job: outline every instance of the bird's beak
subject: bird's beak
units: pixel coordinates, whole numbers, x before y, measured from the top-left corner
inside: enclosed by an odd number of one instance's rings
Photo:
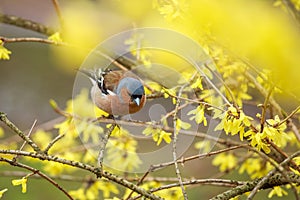
[[[137,106],[141,105],[140,104],[140,98],[136,98],[132,100],[136,103]]]

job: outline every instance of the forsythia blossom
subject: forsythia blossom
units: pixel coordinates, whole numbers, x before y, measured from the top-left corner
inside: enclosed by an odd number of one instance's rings
[[[0,61],[1,59],[4,60],[9,60],[10,58],[10,56],[9,56],[12,52],[7,49],[3,46],[2,42],[0,42]]]
[[[22,179],[18,179],[12,180],[13,187],[14,186],[16,186],[21,185],[22,187],[22,193],[26,193],[27,189],[27,177],[23,177]]]
[[[3,194],[9,189],[6,188],[0,191],[0,198],[2,198]]]

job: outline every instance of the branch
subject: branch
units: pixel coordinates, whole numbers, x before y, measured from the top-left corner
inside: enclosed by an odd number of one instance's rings
[[[268,93],[262,85],[258,83],[256,79],[250,73],[246,72],[245,71],[245,76],[248,80],[254,84],[256,88],[260,93],[266,97]],[[287,116],[287,114],[282,110],[280,106],[275,100],[273,97],[270,97],[269,100],[269,102],[275,109],[280,116],[280,117]],[[293,129],[295,130],[294,133],[298,141],[300,142],[300,135],[298,130],[297,129]],[[251,63],[250,63],[245,60],[243,60],[246,64],[251,66]],[[293,125],[292,121],[290,120],[289,122]]]
[[[8,119],[6,114],[2,112],[0,112],[0,121],[2,121],[4,123],[11,129],[16,133],[25,141],[37,152],[41,152],[40,148],[27,136],[17,127]]]
[[[183,185],[197,185],[195,184],[204,185],[209,185],[227,187],[234,187],[240,185],[244,185],[245,183],[246,182],[232,180],[218,179],[195,179],[193,180],[185,181],[184,180]],[[171,183],[173,184],[164,185],[158,188],[152,189],[149,191],[154,192],[161,190],[169,189],[174,187],[178,187],[179,185],[179,183]]]
[[[66,135],[64,134],[60,134],[56,136],[47,146],[44,151],[45,154],[48,154],[49,151],[52,146],[58,141]]]
[[[299,28],[300,19],[300,15],[299,11],[295,8],[295,5],[291,2],[293,1],[287,0],[282,0],[283,3],[287,9],[290,15],[296,20],[298,26]]]
[[[64,26],[64,21],[61,11],[59,4],[57,0],[52,0],[53,5],[56,11],[57,15],[59,19],[61,28],[65,27]]]
[[[37,120],[36,119],[33,123],[33,124],[30,129],[27,135],[27,137],[30,137],[31,134],[35,125],[36,125]],[[26,145],[26,141],[24,141],[19,150],[23,150],[24,146]],[[13,159],[13,161],[16,161],[17,157],[18,158],[17,154]]]
[[[245,185],[238,186],[234,188],[233,189],[220,194],[210,199],[211,200],[228,200],[239,195],[241,195],[254,189],[257,184],[262,180],[262,178],[251,181],[250,181],[244,184]],[[272,188],[276,186],[279,186],[289,184],[290,182],[300,184],[300,176],[290,172],[291,173],[287,173],[288,179],[287,179],[281,174],[276,174],[272,176],[262,185],[261,189],[267,189]]]
[[[287,120],[290,120],[293,116],[294,115],[299,111],[300,107],[299,105],[295,110],[290,113],[287,117],[278,123],[273,125],[274,128],[276,128],[283,124],[284,123],[289,121]]]
[[[1,150],[0,148],[0,153],[4,154],[17,155],[34,158],[41,160],[45,160],[59,163],[67,165],[88,171],[94,174],[98,177],[103,177],[136,192],[152,200],[160,200],[161,198],[149,192],[142,188],[137,186],[134,184],[107,171],[101,170],[97,167],[92,166],[81,162],[69,160],[57,157],[58,156],[54,156],[33,152],[22,151],[16,150]]]
[[[39,176],[43,178],[49,182],[64,193],[69,199],[73,200],[73,199],[67,191],[63,189],[60,185],[51,178],[45,174],[36,169],[29,166],[15,161],[16,160],[11,160],[1,157],[0,158],[0,162],[4,162],[8,163],[13,166],[16,166],[21,168],[26,169],[33,172],[34,174],[38,174]]]
[[[274,87],[275,86],[271,87],[269,91],[268,92],[267,96],[265,98],[264,104],[262,106],[262,113],[260,123],[260,133],[263,133],[265,122],[266,118],[266,114],[269,100],[273,91]]]
[[[178,164],[177,159],[177,154],[176,150],[177,144],[177,134],[179,134],[179,130],[177,130],[177,128],[178,116],[177,116],[179,109],[181,101],[181,100],[177,98],[176,101],[176,105],[174,110],[173,119],[173,125],[174,129],[173,134],[173,142],[172,146],[173,150],[173,158],[175,169],[175,170],[179,183],[184,199],[185,200],[189,199],[188,198],[186,191],[185,191],[181,175]],[[182,86],[181,87],[178,93],[179,98],[182,95],[183,89],[190,83],[187,83]]]
[[[103,166],[104,152],[109,139],[111,134],[112,133],[114,129],[117,125],[116,123],[112,123],[111,125],[104,134],[101,138],[100,148],[98,158],[97,160],[99,165],[100,170],[102,170]]]
[[[212,156],[213,155],[214,155],[229,151],[244,147],[246,144],[244,145],[234,146],[227,148],[219,150],[206,153],[194,155],[186,158],[177,159],[177,162],[181,164],[185,163],[186,161],[190,161],[196,159],[200,159]],[[166,167],[174,164],[174,161],[170,161],[170,162],[163,163],[151,166],[151,170],[149,171],[153,172]]]
[[[26,19],[21,18],[13,15],[8,15],[0,13],[0,22],[7,24],[13,25],[19,27],[37,32],[48,36],[52,35],[52,34],[56,32],[51,28],[36,22]]]
[[[61,45],[67,46],[68,44],[61,42],[59,42],[59,43],[48,39],[35,37],[26,37],[12,38],[2,37],[1,35],[0,40],[1,40],[5,43],[9,43],[24,42],[35,42],[49,44],[58,45],[63,46]]]
[[[193,185],[197,184],[202,185],[220,186],[229,187],[234,187],[239,185],[243,185],[245,182],[241,181],[237,181],[222,179],[211,178],[209,179],[196,179],[193,178],[189,179],[183,179],[184,183],[189,183],[187,182],[191,183],[185,185]],[[58,176],[47,176],[53,179],[75,182],[84,183],[95,182],[97,179],[93,177],[81,177],[77,176],[65,175],[62,174]],[[144,179],[145,181],[154,182],[152,181],[159,182],[174,182],[178,181],[177,177],[148,177]],[[27,175],[27,173],[23,171],[0,171],[0,176],[12,177],[19,176],[17,177],[22,177]],[[139,181],[139,177],[126,177],[126,180],[131,181]],[[29,177],[32,177],[30,178],[41,179],[41,176],[35,174]],[[179,183],[174,183],[177,184]]]
[[[278,168],[278,164],[272,159],[267,155],[253,147],[247,144],[246,144],[228,139],[224,140],[226,139],[219,138],[209,135],[202,133],[197,132],[195,131],[183,130],[179,130],[179,133],[186,135],[193,136],[206,139],[212,141],[214,141],[218,143],[229,147],[234,146],[240,146],[253,152],[260,156],[263,159],[267,161],[276,168]],[[158,125],[154,125],[150,123],[139,121],[134,121],[116,120],[114,121],[110,119],[104,118],[98,118],[97,120],[98,122],[111,123],[116,123],[122,125],[136,126],[143,127],[147,127],[150,125],[154,128],[160,129],[165,131],[168,132],[174,132],[174,128],[169,127],[165,127]],[[92,121],[96,121],[93,118]]]
[[[257,192],[263,185],[264,184],[267,182],[270,177],[276,173],[277,169],[273,169],[275,170],[270,171],[267,175],[260,180],[251,192],[247,199],[250,200],[252,200],[254,196]],[[286,164],[290,162],[292,159],[300,154],[300,151],[299,151],[295,153],[294,154],[287,158],[282,162],[281,162],[279,166],[282,167]],[[286,176],[285,173],[282,173],[284,177],[285,178],[290,181],[289,177]],[[298,199],[298,196],[295,197]]]
[[[209,185],[216,186],[229,187],[233,187],[244,184],[244,182],[240,181],[231,180],[221,179],[195,179],[191,180],[182,182],[182,184],[187,186],[190,185]],[[170,189],[171,188],[180,186],[180,184],[178,183],[171,183],[173,184],[164,185],[158,188],[150,189],[150,192],[156,192],[162,190]],[[129,199],[131,200],[135,200],[141,197],[141,195],[138,195],[133,198]]]
[[[77,182],[81,183],[94,181],[98,180],[96,178],[88,177],[83,177],[68,175],[61,174],[57,176],[53,176],[47,175],[52,179],[62,180],[64,181]],[[27,173],[23,171],[2,171],[4,170],[0,171],[0,176],[2,177],[6,176],[7,177],[23,177],[27,175]],[[30,176],[32,178],[39,179],[42,177],[34,173],[34,175]]]

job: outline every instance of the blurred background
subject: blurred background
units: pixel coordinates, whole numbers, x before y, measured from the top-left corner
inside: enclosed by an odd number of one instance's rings
[[[7,113],[8,117],[23,130],[28,130],[36,119],[38,125],[58,117],[49,104],[49,99],[54,99],[61,107],[65,106],[66,101],[72,98],[73,88],[77,68],[81,65],[88,53],[87,49],[92,49],[100,42],[119,32],[136,27],[144,27],[148,26],[170,28],[192,36],[190,28],[198,21],[184,24],[166,23],[166,17],[161,16],[162,11],[158,12],[152,7],[153,0],[130,0],[124,1],[120,0],[102,1],[87,0],[83,1],[58,0],[64,19],[64,33],[63,38],[72,43],[82,46],[82,51],[68,47],[57,47],[40,43],[11,43],[4,45],[12,52],[10,60],[6,61],[0,60],[0,111]],[[200,5],[190,12],[194,14],[199,8],[199,21],[224,19],[224,21],[211,28],[220,36],[221,40],[231,44],[233,38],[237,40],[233,45],[235,50],[251,57],[257,63],[262,64],[278,72],[288,72],[288,75],[282,74],[282,82],[287,82],[286,87],[297,92],[299,87],[298,83],[299,67],[296,68],[299,58],[299,47],[298,32],[291,29],[290,20],[285,18],[274,26],[272,17],[275,21],[283,16],[272,9],[273,14],[259,16],[251,20],[247,17],[251,17],[251,8],[256,9],[259,14],[262,8],[244,6],[244,10],[237,9],[240,5],[234,8],[236,12],[231,11],[228,4],[226,8],[222,3],[218,6],[207,3],[208,9]],[[60,22],[51,0],[0,0],[0,12],[5,14],[14,15],[50,26],[59,30]],[[43,180],[36,180],[29,184],[28,193],[22,195],[19,187],[9,187],[10,192],[4,195],[3,199],[65,199],[62,194]],[[197,160],[188,163],[185,167],[185,177],[196,176],[195,178],[206,178],[217,174],[217,168],[210,167],[211,157],[201,161]],[[17,27],[0,23],[0,36],[9,37],[38,37],[47,38],[47,36]],[[201,186],[188,189],[191,199],[206,199],[224,190],[214,187]],[[0,185],[11,182],[10,178],[0,177]],[[81,183],[67,184],[67,189],[74,189]],[[263,23],[258,23],[258,33],[254,28],[256,22],[262,19]],[[268,190],[256,196],[256,198],[265,197]],[[231,23],[235,15],[243,17],[245,12],[245,18],[240,18]],[[238,180],[243,180],[243,175],[237,174],[230,174],[236,176]],[[274,61],[274,56],[281,55],[281,52],[288,52]],[[192,148],[188,154],[193,155],[198,151]],[[290,65],[282,67],[287,59]],[[163,170],[158,173],[171,173],[167,170]],[[288,29],[279,26],[286,23]],[[240,24],[246,25],[240,31]],[[264,40],[259,37],[263,31]],[[208,10],[219,8],[215,11]],[[246,41],[243,46],[241,41]],[[267,1],[271,5],[273,1]],[[256,113],[256,109],[250,112]],[[174,60],[169,63],[175,64]],[[271,28],[269,33],[267,28]],[[238,36],[244,34],[242,38]]]

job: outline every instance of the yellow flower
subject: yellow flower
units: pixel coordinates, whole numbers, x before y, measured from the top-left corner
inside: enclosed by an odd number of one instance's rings
[[[69,113],[73,113],[82,117],[95,117],[108,116],[108,113],[105,112],[96,107],[89,98],[89,91],[85,88],[86,89],[82,89],[80,92],[74,99],[67,101],[67,106],[65,110],[65,111]]]
[[[222,172],[226,171],[227,170],[234,169],[232,168],[236,167],[237,162],[237,158],[232,154],[231,153],[227,154],[222,153],[222,154],[217,155],[213,160],[212,164],[215,166],[219,166],[219,170]]]
[[[0,61],[1,59],[4,60],[9,60],[10,58],[9,54],[13,53],[7,49],[0,43]]]
[[[168,145],[171,141],[171,136],[170,138],[171,133],[166,132],[162,130],[161,130],[159,134],[159,137],[157,141],[157,145],[159,145],[163,139],[167,144],[168,142]]]
[[[55,32],[55,33],[48,37],[48,39],[56,43],[58,43],[62,42],[62,39],[59,32]]]
[[[202,152],[209,152],[212,148],[211,143],[209,141],[205,140],[204,141],[200,141],[196,143],[195,143],[194,147],[197,149],[202,150]]]
[[[203,78],[199,77],[195,79],[197,80],[193,81],[195,82],[191,84],[191,88],[195,89],[200,88],[198,89],[203,90],[202,79]]]
[[[176,121],[176,126],[177,134],[180,129],[185,129],[186,130],[190,128],[191,126],[189,123],[185,122],[184,122],[178,118]]]
[[[69,193],[73,198],[83,200],[87,198],[85,198],[86,196],[83,188],[81,188],[77,190],[73,190],[69,191]]]
[[[97,181],[96,184],[97,184],[97,188],[101,190],[102,190],[103,194],[103,197],[106,198],[110,197],[110,195],[111,193],[118,194],[119,192],[118,188],[113,184],[107,181]]]
[[[283,122],[280,126],[276,125],[279,124],[281,121],[278,115],[276,115],[274,119],[270,119],[266,120],[267,122],[267,126],[264,128],[263,133],[264,135],[270,139],[277,145],[280,147],[284,146],[286,143],[288,139],[287,134],[284,132],[286,128],[286,124],[284,123]]]
[[[64,170],[64,166],[62,164],[54,162],[48,162],[44,165],[43,169],[49,174],[55,176],[62,174],[62,173]]]
[[[6,188],[0,191],[0,198],[2,198],[3,194],[9,189]]]
[[[153,140],[158,143],[157,144],[157,145],[161,145],[160,144],[162,141],[163,140],[167,143],[169,144],[171,141],[171,136],[170,138],[171,133],[166,132],[163,130],[159,129],[155,129],[150,126],[145,129],[144,129],[142,133],[147,136],[150,135],[152,135]]]
[[[161,91],[162,88],[160,87],[162,86],[155,82],[147,82],[147,85],[153,90],[158,92]],[[145,89],[145,94],[148,95],[152,94],[151,90],[149,90],[146,86]]]
[[[181,191],[180,187],[174,187],[176,188],[172,188],[167,190],[162,190],[155,193],[157,194],[163,198],[166,199],[179,199],[179,200],[183,199],[182,195],[182,191]]]
[[[275,186],[272,191],[268,194],[268,198],[272,198],[272,196],[276,194],[278,197],[282,197],[283,195],[287,195],[288,193],[279,186]]]
[[[99,134],[104,132],[102,131],[104,131],[102,127],[96,124],[89,123],[85,121],[83,121],[81,122],[85,124],[84,128],[85,127],[82,132],[82,138],[83,142],[87,142],[91,140],[94,143],[99,143]]]
[[[249,140],[251,140],[251,143],[250,143],[252,147],[256,147],[259,152],[261,149],[267,154],[271,152],[271,151],[268,144],[265,143],[264,140],[266,136],[265,135],[260,133],[256,133],[256,134],[250,136]]]
[[[174,88],[169,89],[165,88],[164,87],[161,91],[163,94],[164,92],[164,98],[168,98],[169,96],[173,96],[172,100],[173,104],[176,104],[176,98],[173,97],[176,97],[176,89]]]
[[[91,164],[95,164],[97,161],[97,156],[99,152],[91,149],[87,150],[89,151],[86,151],[84,155],[83,154],[82,162]]]
[[[111,138],[110,142],[108,142],[106,149],[106,158],[109,163],[109,167],[110,166],[119,170],[120,171],[132,171],[135,169],[137,169],[142,162],[138,156],[136,152],[137,146],[137,141],[128,134],[126,130],[122,128],[122,129],[119,130],[126,133],[121,133],[123,137],[117,137]]]
[[[226,113],[225,112],[225,116],[222,116],[222,121],[216,126],[215,131],[218,130],[224,130],[226,134],[236,135],[238,132],[240,135],[240,140],[243,141],[243,137],[245,136],[245,129],[246,127],[250,127],[252,118],[248,116],[246,116],[242,110],[238,110],[234,107],[229,107]]]
[[[259,158],[257,157],[253,157],[255,158],[249,158],[245,160],[245,161],[240,167],[238,172],[241,174],[245,172],[249,175],[251,179],[259,178],[265,176],[270,171],[274,168],[269,162],[265,162]]]
[[[4,131],[2,127],[0,127],[0,137],[1,139],[4,135]]]
[[[206,126],[207,126],[207,121],[205,115],[205,106],[201,105],[200,104],[197,108],[188,112],[187,115],[195,115],[189,118],[191,120],[195,119],[193,120],[195,120],[197,124],[199,124],[203,122],[203,125]]]
[[[54,128],[58,129],[59,134],[64,134],[73,135],[71,136],[75,137],[79,134],[77,134],[77,130],[74,123],[73,118],[67,118],[66,120],[60,123],[55,125]]]
[[[22,187],[22,193],[26,193],[27,189],[27,177],[23,177],[22,179],[18,179],[12,180],[13,187],[14,186],[16,186],[21,185]]]
[[[46,148],[49,143],[52,139],[52,133],[46,132],[43,130],[39,130],[41,129],[37,130],[33,136],[32,136],[34,141],[43,149]]]

